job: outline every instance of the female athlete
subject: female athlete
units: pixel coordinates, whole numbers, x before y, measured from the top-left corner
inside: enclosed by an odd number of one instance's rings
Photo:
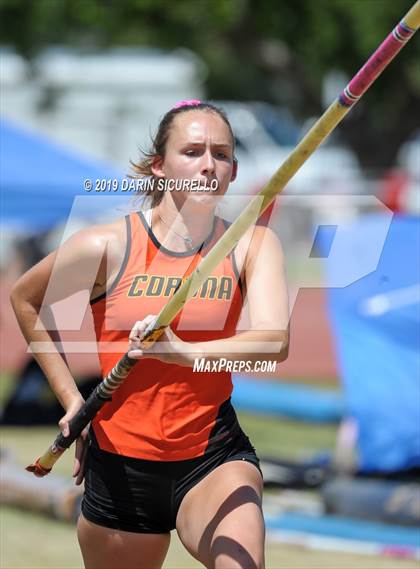
[[[222,261],[152,348],[145,349],[141,342],[141,333],[171,297],[183,279],[211,249],[228,225],[216,212],[218,204],[236,175],[237,165],[234,155],[234,137],[225,113],[213,105],[195,100],[181,102],[162,118],[151,152],[134,166],[138,177],[153,181],[146,200],[149,207],[110,224],[90,227],[73,235],[68,241],[22,276],[14,287],[11,300],[27,342],[50,340],[48,332],[34,327],[53,269],[57,285],[49,296],[56,300],[89,288],[102,375],[106,375],[128,348],[130,356],[138,360],[129,377],[92,421],[89,431],[77,440],[74,473],[78,485],[85,477],[85,491],[78,526],[78,537],[86,569],[160,569],[169,547],[170,533],[175,527],[182,542],[191,555],[208,568],[257,569],[264,567],[264,524],[261,505],[262,479],[255,450],[241,429],[230,401],[232,387],[230,368],[243,361],[270,360],[283,361],[288,355],[288,302],[280,244],[272,231],[258,226],[247,232],[232,253]],[[68,422],[83,403],[74,379],[59,352],[35,354],[65,412],[59,424],[63,434],[68,434]],[[237,332],[237,323],[246,297],[249,325],[246,331]],[[167,190],[169,181],[186,181],[180,190]],[[97,265],[96,277],[92,286],[86,275]],[[204,359],[202,371],[194,371],[194,362]],[[217,364],[222,358],[232,366],[222,370]]]

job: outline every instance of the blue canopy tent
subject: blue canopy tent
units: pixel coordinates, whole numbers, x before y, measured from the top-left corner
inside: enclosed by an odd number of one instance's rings
[[[349,414],[355,419],[358,428],[357,445],[360,471],[394,472],[420,466],[420,365],[418,353],[420,342],[420,267],[418,262],[420,251],[420,217],[394,216],[387,235],[376,270],[346,287],[329,289],[329,307],[337,345],[339,362]],[[347,235],[342,250],[327,260],[327,282],[331,284],[340,280],[340,275],[351,267],[357,267],[373,248],[372,235],[388,222],[385,214],[373,214],[361,218],[346,228]]]
[[[91,213],[107,206],[108,200],[98,199],[100,194],[93,192],[87,193],[83,185],[85,179],[121,179],[121,173],[107,164],[87,158],[53,142],[36,133],[29,132],[2,119],[0,131],[0,179],[1,201],[1,220],[3,227],[23,233],[35,233],[47,230],[59,222],[65,221],[70,213],[76,195],[90,196],[91,205],[84,209]]]

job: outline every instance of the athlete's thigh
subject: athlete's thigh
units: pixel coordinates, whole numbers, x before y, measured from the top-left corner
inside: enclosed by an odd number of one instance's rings
[[[78,523],[78,538],[84,562],[86,569],[160,569],[167,553],[170,541],[170,534],[157,534],[137,533],[111,529],[92,523],[81,514]]]
[[[248,462],[239,460],[225,463],[215,469],[187,493],[182,502],[177,517],[177,530],[181,540],[190,553],[207,567],[220,567],[256,569],[264,566],[264,524],[261,505],[262,493],[262,477],[257,468]]]

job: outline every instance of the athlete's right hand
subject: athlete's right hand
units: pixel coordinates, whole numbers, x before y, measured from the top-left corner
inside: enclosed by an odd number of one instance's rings
[[[76,479],[74,484],[80,485],[84,478],[84,468],[87,449],[88,443],[87,445],[88,425],[82,432],[76,441],[75,453],[75,457],[72,476]],[[69,428],[69,421],[73,418],[84,403],[84,400],[81,395],[71,400],[66,409],[66,413],[60,420],[58,424],[63,436],[67,437],[70,433]]]

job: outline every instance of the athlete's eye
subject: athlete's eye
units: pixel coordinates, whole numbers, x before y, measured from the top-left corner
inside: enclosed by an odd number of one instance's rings
[[[191,150],[186,150],[185,153],[188,156],[194,157],[199,155],[199,150],[195,149],[189,149]]]

